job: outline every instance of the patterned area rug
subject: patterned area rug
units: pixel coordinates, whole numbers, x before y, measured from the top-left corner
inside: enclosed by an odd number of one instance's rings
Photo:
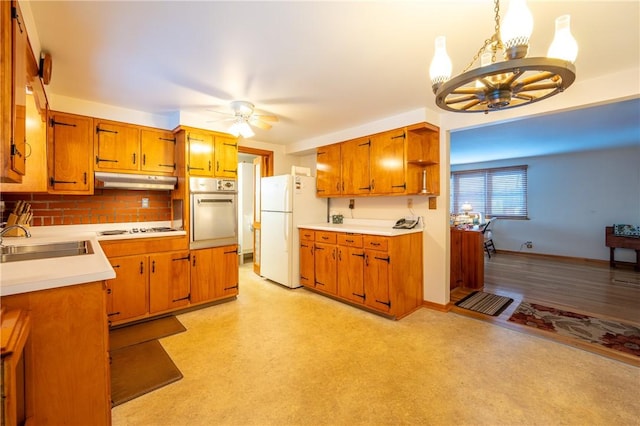
[[[476,291],[454,304],[458,307],[492,316],[497,316],[505,310],[513,300],[513,299],[507,297],[479,291]]]
[[[635,356],[640,358],[640,328],[615,321],[602,319],[532,303],[522,302],[508,320],[512,322],[584,341]]]

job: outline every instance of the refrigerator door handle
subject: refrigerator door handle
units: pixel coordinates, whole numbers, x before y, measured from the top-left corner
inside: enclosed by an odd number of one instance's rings
[[[285,246],[285,252],[288,252],[289,244],[289,234],[290,222],[289,224],[291,214],[285,214],[284,229],[283,228],[284,233],[283,238],[284,236]]]

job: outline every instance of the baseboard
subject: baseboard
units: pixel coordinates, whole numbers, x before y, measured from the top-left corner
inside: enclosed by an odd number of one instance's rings
[[[572,262],[586,264],[608,265],[610,260],[595,259],[575,257],[558,255],[538,253],[534,253],[517,251],[502,250],[498,250],[496,254],[502,253],[519,256],[528,257],[534,257],[542,259],[554,260]]]
[[[451,303],[449,303],[445,305],[439,304],[432,302],[423,300],[422,306],[426,308],[442,312],[446,312],[450,311],[451,307]]]

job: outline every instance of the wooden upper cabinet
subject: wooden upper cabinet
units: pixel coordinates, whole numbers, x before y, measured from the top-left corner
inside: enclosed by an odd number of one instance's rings
[[[188,154],[187,171],[191,176],[213,176],[213,164],[214,138],[213,134],[205,132],[187,131],[186,138]]]
[[[406,134],[403,128],[395,131],[386,132],[375,135],[371,137],[371,155],[370,159],[372,186],[371,193],[378,194],[404,193],[406,188],[404,161],[404,150]]]
[[[97,119],[95,122],[95,141],[94,145],[95,165],[95,171],[136,171],[140,169],[139,163],[141,162],[140,153],[140,128],[136,126],[122,123],[113,122],[105,120]]]
[[[440,194],[440,172],[439,127],[426,123],[419,123],[407,127],[317,148],[317,180],[318,196],[329,197],[333,196],[402,195],[418,195],[435,196]],[[435,203],[429,202],[430,208],[435,208]]]
[[[27,142],[30,148],[30,154],[27,159],[26,172],[22,179],[22,183],[2,183],[0,186],[0,192],[18,192],[22,193],[29,192],[47,192],[48,183],[47,178],[46,132],[47,131],[46,116],[43,119],[40,115],[33,95],[27,95],[27,117],[26,136]]]
[[[220,177],[237,178],[238,158],[238,148],[237,139],[231,137],[215,136],[215,148],[214,152],[215,164],[215,168],[214,175]]]
[[[20,183],[25,172],[26,146],[25,138],[26,128],[26,113],[27,55],[27,36],[25,24],[20,8],[17,1],[2,1],[0,5],[1,35],[0,64],[1,68],[0,77],[0,84],[1,96],[0,103],[2,124],[0,128],[2,160],[2,172],[0,177],[3,182],[11,182]]]
[[[172,132],[159,130],[147,129],[142,129],[140,134],[141,142],[140,141],[142,155],[141,164],[141,170],[147,172],[169,173],[172,174],[176,171],[176,161],[175,157],[176,145],[176,137]]]
[[[351,195],[369,194],[371,190],[370,157],[371,149],[371,139],[368,137],[353,140],[342,143],[342,168],[343,194],[353,194]]]
[[[317,191],[317,195],[321,197],[327,197],[342,194],[341,159],[341,144],[335,144],[318,148],[316,153],[317,157],[317,176],[316,181]]]
[[[13,78],[14,82],[13,87],[14,107],[13,114],[13,143],[11,159],[11,167],[14,172],[21,176],[25,175],[26,169],[26,101],[27,67],[26,57],[27,51],[27,36],[25,24],[22,13],[17,1],[13,1],[11,6],[16,9],[12,20],[13,40],[13,47],[12,51],[13,59]]]
[[[439,128],[427,123],[422,123],[407,127],[407,194],[440,195],[440,141]]]
[[[47,129],[48,175],[48,192],[52,193],[81,194],[93,194],[92,119],[88,117],[71,114],[50,111],[48,116]]]

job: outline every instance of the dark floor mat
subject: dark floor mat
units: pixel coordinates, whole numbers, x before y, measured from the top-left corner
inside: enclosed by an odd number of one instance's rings
[[[151,340],[157,339],[182,332],[186,331],[186,329],[175,316],[168,316],[149,321],[111,330],[109,334],[110,342],[110,349],[113,350],[140,343]]]
[[[111,361],[111,390],[112,406],[118,405],[181,379],[183,376],[164,349],[158,340],[151,340],[145,342],[110,351]]]

